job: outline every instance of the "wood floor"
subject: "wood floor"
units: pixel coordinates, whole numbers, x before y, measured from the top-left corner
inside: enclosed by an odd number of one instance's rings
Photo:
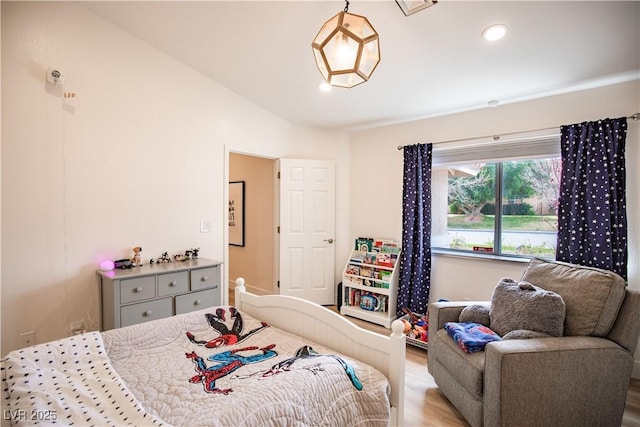
[[[427,361],[428,351],[407,344],[407,352],[405,382],[405,425],[419,427],[444,427],[465,426],[469,425],[453,406],[439,390],[432,377],[427,371]],[[640,380],[632,379],[629,387],[622,425],[624,427],[640,427]],[[390,331],[380,326],[354,318],[345,317],[365,329],[387,335]],[[328,307],[336,312],[336,307]]]

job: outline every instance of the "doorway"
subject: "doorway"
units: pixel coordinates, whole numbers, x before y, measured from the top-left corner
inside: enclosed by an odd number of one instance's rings
[[[231,293],[235,287],[235,281],[239,276],[245,279],[248,291],[262,295],[277,293],[277,274],[276,270],[277,260],[277,192],[275,176],[277,165],[277,159],[236,152],[228,152],[228,182],[243,182],[244,196],[242,226],[243,238],[235,244],[228,244],[227,268],[229,284],[228,288]]]
[[[282,294],[298,296],[322,304],[333,304],[335,300],[334,268],[335,264],[335,166],[333,161],[306,159],[278,159],[277,157],[233,150],[225,147],[225,182],[241,182],[244,189],[243,203],[245,224],[241,238],[237,236],[237,224],[224,226],[224,241],[235,243],[224,245],[224,279],[227,284],[227,295],[235,290],[235,279],[243,276],[248,291],[259,295]],[[230,204],[236,199],[230,198],[228,183],[224,191],[224,202]],[[233,198],[237,197],[237,187],[234,183]],[[283,164],[287,165],[284,172],[280,171]],[[278,179],[280,173],[287,179]]]

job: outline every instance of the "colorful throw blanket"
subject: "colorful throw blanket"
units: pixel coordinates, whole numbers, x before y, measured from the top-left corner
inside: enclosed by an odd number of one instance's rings
[[[471,353],[484,350],[486,344],[495,341],[500,341],[502,338],[489,328],[481,324],[475,323],[465,323],[447,322],[444,326],[446,331],[462,350],[468,353]]]

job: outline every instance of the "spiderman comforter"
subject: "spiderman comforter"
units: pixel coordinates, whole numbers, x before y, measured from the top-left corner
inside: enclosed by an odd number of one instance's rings
[[[59,357],[57,362],[50,362],[42,372],[48,381],[64,384],[55,391],[42,394],[40,405],[56,405],[55,421],[64,425],[73,424],[116,425],[273,426],[290,425],[319,426],[388,425],[390,414],[388,395],[389,385],[386,377],[374,368],[256,320],[232,307],[223,306],[105,332],[86,334],[61,341],[68,341],[63,348],[53,348]],[[4,362],[12,364],[11,378],[26,374],[20,369],[26,369],[18,356]],[[37,388],[33,384],[22,387],[25,399],[30,397]],[[20,393],[18,381],[11,380],[11,384],[5,386],[15,393]],[[46,353],[54,347],[44,349],[49,344],[32,347]],[[68,351],[76,353],[70,359]]]

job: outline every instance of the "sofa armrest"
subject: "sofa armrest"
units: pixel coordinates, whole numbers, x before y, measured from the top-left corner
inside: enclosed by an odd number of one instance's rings
[[[484,395],[484,426],[512,425],[529,425],[533,414],[538,425],[619,425],[624,408],[625,398],[633,365],[633,356],[621,346],[605,338],[580,336],[582,337],[560,337],[522,340],[506,340],[488,344],[485,350]]]

